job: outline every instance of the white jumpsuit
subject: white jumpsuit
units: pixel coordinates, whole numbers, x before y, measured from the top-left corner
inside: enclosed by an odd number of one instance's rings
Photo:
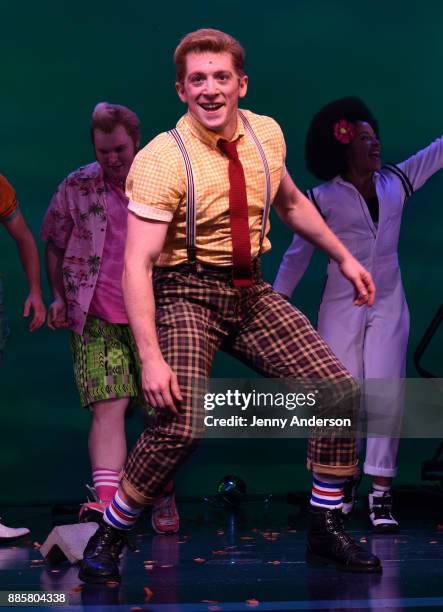
[[[376,287],[376,302],[372,308],[354,306],[354,287],[340,272],[338,265],[333,260],[328,263],[327,279],[321,302],[318,318],[318,331],[352,375],[359,379],[400,379],[405,377],[406,357],[409,328],[409,313],[402,284],[397,252],[402,213],[405,200],[433,174],[443,167],[443,136],[427,147],[397,166],[389,164],[373,175],[379,206],[378,228],[374,225],[365,200],[353,185],[338,177],[307,192],[328,225],[358,260],[372,273]],[[284,256],[274,283],[275,290],[290,296],[306,270],[314,248],[310,243],[295,234],[292,242]],[[363,472],[376,476],[393,477],[396,473],[398,439],[387,437],[368,437]],[[401,418],[401,402],[394,384],[391,398],[386,393],[376,408],[392,418]]]

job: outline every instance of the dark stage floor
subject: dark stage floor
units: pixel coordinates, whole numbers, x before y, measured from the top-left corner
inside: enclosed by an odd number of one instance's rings
[[[50,566],[42,558],[35,542],[42,543],[53,526],[53,519],[50,509],[40,508],[8,510],[3,515],[16,525],[23,523],[32,529],[31,538],[15,545],[0,545],[0,591],[69,591],[70,605],[62,608],[68,610],[143,610],[147,612],[243,611],[336,610],[409,610],[430,609],[443,610],[443,526],[439,526],[438,513],[421,512],[409,508],[402,519],[401,532],[394,536],[372,536],[362,511],[350,521],[349,528],[356,538],[367,543],[371,550],[382,558],[384,571],[382,575],[347,574],[331,569],[318,569],[307,566],[304,560],[304,547],[306,528],[304,514],[298,508],[280,501],[243,503],[235,515],[213,508],[204,503],[181,503],[182,529],[178,536],[160,536],[152,534],[147,517],[143,517],[133,538],[137,552],[126,551],[122,565],[123,580],[121,585],[95,586],[82,585],[77,578],[77,568],[69,565]],[[74,516],[56,516],[56,523],[74,522]],[[42,607],[34,609],[55,609]]]

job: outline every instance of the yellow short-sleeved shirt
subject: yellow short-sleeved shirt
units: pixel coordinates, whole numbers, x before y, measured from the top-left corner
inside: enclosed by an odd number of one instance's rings
[[[5,222],[12,218],[16,212],[18,208],[16,193],[14,189],[4,176],[0,175],[0,222]]]
[[[158,266],[173,266],[187,261],[186,244],[186,176],[182,156],[174,139],[168,133],[161,133],[137,154],[127,178],[126,187],[130,210],[141,217],[170,223],[163,251],[157,262]],[[229,214],[229,195],[228,158],[217,148],[218,134],[205,128],[188,113],[179,120],[177,127],[185,143],[191,162],[195,181],[197,214],[196,233],[197,261],[223,266],[232,265],[232,247]],[[237,150],[244,169],[247,191],[252,258],[258,255],[265,190],[265,179],[263,167],[257,148],[239,118],[233,140],[238,140]],[[270,171],[272,203],[285,172],[285,161],[286,147],[281,129],[273,119],[243,110],[265,152]],[[262,249],[263,253],[271,248],[269,240],[265,236]],[[266,234],[270,230],[268,220]]]

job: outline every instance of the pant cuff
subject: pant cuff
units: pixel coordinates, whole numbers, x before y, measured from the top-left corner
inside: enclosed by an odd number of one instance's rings
[[[138,491],[128,480],[124,475],[121,481],[121,485],[125,494],[129,496],[132,500],[139,504],[146,506],[152,506],[156,498],[154,497],[150,497],[146,496]]]
[[[397,466],[390,468],[383,468],[375,466],[372,466],[366,463],[364,463],[363,469],[364,473],[372,476],[391,477],[396,477],[398,469]]]
[[[307,462],[307,468],[313,472],[333,475],[338,476],[352,476],[358,472],[358,462],[350,466],[342,466],[326,465],[315,463],[308,459]]]

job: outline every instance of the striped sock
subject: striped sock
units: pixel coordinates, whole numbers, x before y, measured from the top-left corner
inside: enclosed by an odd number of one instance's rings
[[[311,495],[310,504],[313,506],[331,509],[341,508],[343,501],[343,489],[346,478],[342,477],[327,476],[321,475],[321,477],[315,473],[313,475],[313,485]]]
[[[118,488],[120,480],[120,471],[104,468],[95,468],[92,472],[93,485],[97,494],[97,495],[101,502],[109,502],[112,500],[115,493]]]
[[[142,507],[135,508],[130,506],[122,500],[117,491],[112,500],[108,505],[105,510],[103,517],[104,522],[120,530],[130,530],[135,524],[144,508]]]

